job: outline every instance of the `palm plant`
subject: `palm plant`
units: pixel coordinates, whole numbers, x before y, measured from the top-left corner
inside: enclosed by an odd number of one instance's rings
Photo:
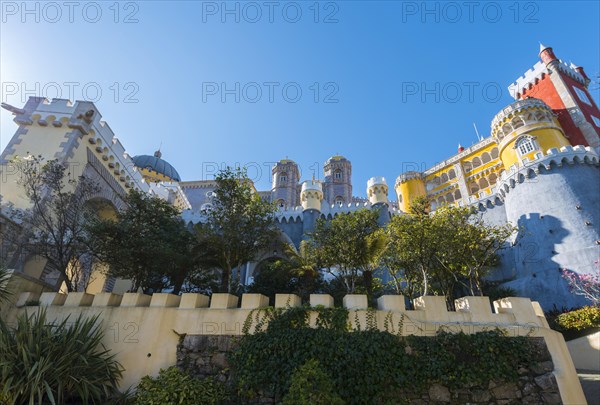
[[[25,313],[19,316],[14,327],[10,327],[0,319],[0,402],[8,404],[50,404],[80,403],[105,403],[117,390],[117,382],[122,377],[123,368],[102,344],[103,333],[98,322],[98,317],[85,318],[80,316],[70,323],[68,317],[61,321],[47,322],[45,309],[32,315]]]
[[[11,273],[5,267],[0,265],[0,303],[7,302],[12,295],[12,292],[9,287],[9,281],[11,277]]]

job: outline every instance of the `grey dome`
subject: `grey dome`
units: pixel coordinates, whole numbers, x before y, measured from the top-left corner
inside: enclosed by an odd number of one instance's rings
[[[175,181],[182,181],[178,173],[173,166],[166,161],[161,159],[161,155],[160,151],[156,151],[154,156],[146,155],[139,155],[132,158],[135,166],[141,169],[148,169],[164,175],[170,178]]]

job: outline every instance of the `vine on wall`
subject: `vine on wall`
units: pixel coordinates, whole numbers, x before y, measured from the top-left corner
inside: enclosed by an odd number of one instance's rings
[[[376,403],[399,397],[406,391],[420,391],[438,382],[454,389],[487,384],[491,381],[517,381],[519,366],[529,367],[533,360],[533,351],[528,337],[508,337],[500,329],[468,335],[463,333],[454,334],[442,332],[433,337],[412,336],[400,337],[403,319],[395,326],[389,314],[385,321],[385,331],[378,330],[374,311],[367,311],[366,325],[361,325],[356,313],[354,330],[349,323],[348,310],[341,308],[297,308],[256,310],[250,314],[244,326],[244,335],[238,347],[230,356],[230,362],[239,394],[249,398],[268,395],[281,400],[289,390],[292,373],[309,361],[316,360],[334,383],[335,389],[346,403]],[[316,327],[309,326],[310,311],[317,313]],[[253,324],[255,328],[253,334],[248,334]]]

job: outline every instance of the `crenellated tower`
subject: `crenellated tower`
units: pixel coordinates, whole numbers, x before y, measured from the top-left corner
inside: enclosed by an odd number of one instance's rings
[[[350,203],[352,200],[352,165],[350,161],[344,157],[338,155],[330,158],[325,162],[324,169],[324,198],[329,204],[342,205]]]
[[[278,208],[283,209],[287,207],[294,207],[300,204],[298,197],[298,185],[300,178],[298,166],[293,160],[285,159],[276,163],[272,169],[272,180],[271,201],[275,202]]]
[[[409,212],[412,201],[416,198],[426,196],[426,191],[425,184],[422,173],[414,171],[409,171],[398,176],[395,184],[395,188],[398,199],[398,208],[404,212]]]
[[[303,210],[303,234],[305,238],[309,233],[313,231],[317,220],[321,214],[321,206],[323,199],[322,182],[314,180],[310,180],[302,183],[301,194],[301,202]]]
[[[384,177],[371,177],[367,183],[367,194],[370,202],[373,209],[379,210],[379,217],[378,221],[381,226],[385,225],[390,219],[388,200],[388,193],[389,189],[386,181]]]
[[[517,101],[500,111],[492,120],[492,133],[499,146],[501,159],[505,169],[496,185],[496,191],[505,203],[506,220],[519,228],[518,235],[514,242],[514,263],[505,264],[505,269],[514,280],[503,284],[516,290],[519,296],[530,296],[539,301],[544,308],[552,308],[553,305],[571,307],[584,304],[583,300],[569,292],[567,284],[561,277],[561,268],[581,274],[592,272],[598,256],[600,237],[600,173],[598,165],[598,155],[589,147],[570,145],[561,126],[549,106],[539,99],[529,98]]]
[[[571,145],[578,145],[591,146],[598,153],[600,149],[600,112],[588,89],[590,81],[583,68],[572,63],[568,64],[556,57],[552,48],[540,44],[539,56],[541,60],[509,87],[509,91],[516,100],[525,99],[531,97],[541,99],[553,110]]]

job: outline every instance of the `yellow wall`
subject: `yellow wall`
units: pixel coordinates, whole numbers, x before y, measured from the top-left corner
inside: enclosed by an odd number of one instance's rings
[[[82,293],[72,293],[67,296],[52,293],[40,294],[22,293],[19,299],[20,303],[37,298],[42,305],[47,305],[48,320],[61,320],[68,316],[75,317],[80,314],[87,316],[98,315],[105,334],[102,342],[116,354],[116,358],[125,368],[120,387],[126,389],[137,384],[144,375],[157,375],[159,370],[176,364],[176,349],[180,334],[201,335],[241,335],[244,322],[253,309],[268,305],[268,298],[257,294],[243,294],[241,308],[237,308],[238,297],[227,294],[213,294],[208,308],[208,297],[197,294],[185,294],[181,297],[169,294],[155,294],[151,297],[140,294],[126,294],[122,296],[108,293],[93,295]],[[415,310],[406,310],[403,296],[385,296],[378,299],[378,309],[374,315],[379,329],[384,331],[386,318],[392,317],[387,324],[396,325],[403,319],[400,335],[434,335],[440,330],[455,332],[473,333],[498,327],[506,331],[509,336],[521,336],[544,337],[555,367],[553,372],[559,386],[562,402],[567,403],[586,403],[569,351],[561,334],[550,329],[538,303],[533,303],[527,298],[507,298],[494,302],[495,312],[491,311],[489,297],[467,297],[456,300],[457,311],[447,312],[444,296],[425,296],[413,300]],[[344,306],[354,312],[349,317],[350,323],[354,324],[356,316],[364,327],[367,315],[367,295],[349,295],[344,298]],[[301,306],[300,297],[287,294],[277,294],[276,307]],[[330,307],[334,301],[329,295],[311,295],[311,305],[322,304]],[[21,307],[13,310],[7,314],[7,321],[13,321],[19,313],[36,311],[37,307]],[[313,326],[316,317],[312,313],[311,318]]]
[[[535,154],[541,152],[546,153],[548,149],[555,148],[559,148],[570,145],[568,141],[558,129],[552,128],[544,128],[540,129],[533,129],[515,136],[506,143],[501,152],[501,159],[506,169],[509,169],[513,165],[519,163],[521,159],[528,158],[530,161],[535,159]],[[515,141],[524,135],[529,135],[535,138],[535,142],[539,145],[539,149],[520,157],[519,157],[516,149],[514,149]]]
[[[396,192],[398,196],[399,208],[404,212],[409,212],[410,208],[410,205],[415,198],[426,195],[425,185],[422,179],[410,179],[402,182],[396,186]]]

